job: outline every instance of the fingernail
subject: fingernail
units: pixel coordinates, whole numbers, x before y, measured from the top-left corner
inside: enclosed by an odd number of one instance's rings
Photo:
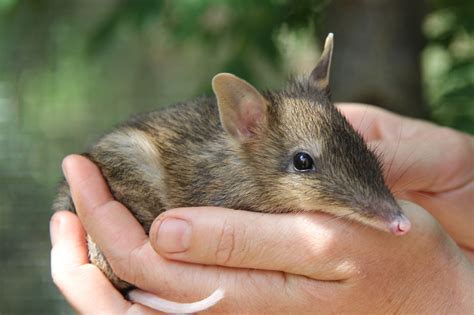
[[[192,229],[190,225],[187,221],[181,219],[171,218],[165,218],[160,225],[157,235],[157,243],[162,250],[168,253],[176,253],[186,251],[190,245]]]
[[[56,216],[53,216],[50,221],[50,237],[52,245],[53,246],[55,245],[59,231],[60,231],[61,219]]]

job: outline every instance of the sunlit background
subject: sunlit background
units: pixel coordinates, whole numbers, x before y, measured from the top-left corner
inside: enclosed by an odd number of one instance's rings
[[[0,314],[54,314],[71,312],[50,280],[48,221],[56,184],[61,177],[60,162],[66,154],[83,151],[102,134],[134,113],[152,110],[211,92],[210,79],[218,72],[233,72],[261,88],[279,88],[289,76],[309,73],[316,61],[326,34],[331,31],[335,33],[335,50],[331,80],[334,100],[369,102],[408,115],[426,119],[474,134],[474,4],[473,0],[439,1],[352,0],[298,1],[283,0],[237,1],[187,0],[173,1],[131,0],[0,0],[0,291]]]

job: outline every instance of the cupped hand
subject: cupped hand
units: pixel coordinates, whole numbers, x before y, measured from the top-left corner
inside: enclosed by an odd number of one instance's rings
[[[454,240],[474,257],[474,137],[448,128],[444,128],[428,122],[405,117],[390,112],[370,105],[354,104],[339,104],[339,108],[354,127],[360,133],[374,150],[381,155],[385,171],[385,177],[388,184],[397,197],[413,201],[429,211],[441,224]]]
[[[408,313],[459,313],[473,308],[471,294],[474,276],[473,266],[429,214],[413,204],[405,204],[404,209],[413,224],[413,231],[402,237],[396,237],[373,229],[318,213],[276,215],[207,207],[170,210],[159,216],[152,226],[149,238],[127,209],[112,199],[98,169],[84,157],[72,156],[65,160],[64,167],[81,222],[105,254],[115,272],[119,277],[161,297],[184,302],[202,299],[219,286],[225,290],[226,296],[212,311],[259,313],[292,312],[345,313],[391,312]],[[77,219],[71,213],[57,213],[52,221],[62,220],[63,229],[52,229],[53,246],[52,261],[53,278],[63,293],[78,310],[88,314],[91,299],[100,300],[103,311],[121,305],[120,313],[139,308],[126,301],[108,283],[96,267],[87,263],[86,245]]]

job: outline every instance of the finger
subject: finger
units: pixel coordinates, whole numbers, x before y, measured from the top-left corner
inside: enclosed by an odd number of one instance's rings
[[[262,287],[270,287],[275,291],[261,297],[263,301],[274,297],[279,301],[284,301],[287,293],[288,283],[296,283],[295,276],[284,276],[279,273],[242,270],[229,270],[207,266],[193,265],[167,261],[159,256],[149,247],[149,256],[145,255],[143,260],[136,260],[137,265],[127,266],[128,270],[137,268],[145,278],[138,278],[139,282],[146,291],[152,292],[163,298],[179,302],[192,302],[203,298],[219,286],[225,290],[225,299],[212,310],[237,309],[243,301],[248,309],[261,310],[260,300],[256,301],[253,297],[257,295]],[[87,248],[84,232],[77,217],[68,211],[54,215],[51,226],[51,234],[54,245],[51,255],[53,279],[67,300],[79,314],[150,314],[154,312],[146,307],[128,302],[115,289],[97,267],[89,263],[87,259]],[[56,225],[58,218],[66,217],[67,223]],[[279,309],[288,306],[282,302],[274,305]],[[322,283],[321,290],[326,287]],[[243,297],[241,292],[246,292]],[[124,251],[130,250],[124,247]]]
[[[271,298],[282,302],[273,304],[276,309],[284,309],[288,307],[287,296],[287,290],[296,285],[296,276],[284,275],[280,272],[238,269],[228,269],[223,267],[207,266],[171,261],[161,257],[153,250],[148,242],[140,246],[143,229],[134,219],[125,207],[116,202],[111,201],[105,182],[93,177],[102,177],[94,165],[85,159],[77,156],[65,159],[64,166],[71,189],[78,213],[82,218],[85,227],[101,249],[103,250],[115,273],[124,280],[134,284],[146,291],[151,292],[163,298],[178,302],[190,302],[203,299],[219,287],[224,289],[226,298],[215,309],[238,308],[245,302],[246,309],[261,310],[261,302]],[[316,281],[320,286],[321,290],[332,290],[330,285]],[[269,287],[274,288],[262,297],[261,287]],[[263,298],[255,301],[254,296],[260,296]]]
[[[431,193],[445,192],[465,185],[472,180],[474,172],[468,165],[472,165],[472,155],[474,151],[474,146],[465,143],[468,139],[455,131],[443,128],[412,138],[400,140],[387,140],[370,142],[369,146],[381,156],[387,183],[395,190],[408,190],[427,191]],[[442,141],[438,141],[433,145],[432,139],[443,139]]]
[[[138,308],[149,311],[140,305],[134,306],[123,298],[121,294],[114,288],[96,266],[89,264],[87,257],[87,248],[84,232],[77,217],[70,212],[65,211],[56,213],[52,218],[50,224],[53,247],[51,251],[51,269],[53,281],[68,301],[77,312],[81,314],[100,314],[104,313],[113,314],[117,314],[124,313],[128,310],[133,311]],[[90,303],[93,298],[94,303]]]
[[[352,277],[356,271],[357,261],[349,259],[364,251],[368,239],[377,240],[387,240],[392,236],[387,233],[377,231],[355,223],[319,213],[273,215],[244,211],[208,207],[204,208],[185,208],[168,210],[155,221],[150,230],[150,240],[153,247],[160,255],[174,260],[211,265],[281,271],[287,273],[302,275],[313,279],[338,281]],[[380,242],[377,246],[383,246]]]
[[[432,187],[437,188],[434,192],[445,191],[462,185],[472,178],[472,172],[466,172],[461,170],[469,168],[465,166],[472,162],[472,156],[474,148],[472,139],[451,129],[438,127],[428,122],[407,118],[370,105],[348,103],[344,103],[337,106],[350,122],[366,139],[374,150],[382,155],[388,181],[397,181],[402,180],[411,182],[410,189],[422,189]],[[419,168],[421,177],[418,181],[413,179]],[[432,144],[436,139],[436,145]]]
[[[357,131],[363,136],[366,141],[370,141],[383,139],[386,137],[392,137],[400,134],[400,129],[402,117],[377,107],[365,104],[344,103],[337,106],[340,111]],[[386,131],[390,129],[390,133]]]
[[[313,306],[313,301],[292,299],[288,298],[302,291],[307,292],[318,292],[317,296],[333,296],[337,287],[334,282],[305,281],[310,284],[303,289],[300,282],[310,278],[284,274],[280,272],[270,271],[249,270],[240,268],[234,269],[211,266],[203,266],[178,262],[172,262],[157,255],[150,246],[143,246],[138,254],[133,248],[125,248],[132,243],[119,241],[114,244],[97,244],[102,248],[109,246],[118,247],[118,251],[128,252],[127,256],[135,256],[139,257],[127,266],[128,270],[135,269],[136,283],[144,290],[155,293],[164,298],[182,302],[186,302],[203,298],[218,286],[223,287],[226,293],[226,297],[222,303],[217,306],[216,310],[233,309],[260,312],[264,306],[266,310],[287,311]],[[115,230],[122,219],[119,217],[127,214],[121,212],[123,207],[111,207],[101,212],[103,216],[108,215],[110,220],[104,221],[113,228],[102,229],[102,233],[123,233],[123,230]],[[90,209],[82,209],[78,212],[88,212],[87,216],[91,216],[88,220],[93,221],[97,212]],[[270,306],[264,302],[270,299],[274,302]],[[268,290],[262,292],[262,288],[273,288]],[[136,233],[128,228],[127,233]],[[384,238],[371,237],[375,239],[380,240]],[[120,212],[112,212],[118,208]],[[384,241],[382,249],[387,245]],[[361,241],[354,238],[356,243]],[[81,197],[81,193],[75,195]],[[332,236],[329,232],[326,236]],[[107,240],[106,236],[101,240]],[[349,248],[354,247],[346,244]],[[88,197],[82,194],[83,198]]]
[[[420,141],[416,139],[414,140],[392,141],[388,140],[372,142],[369,143],[369,147],[381,157],[385,179],[387,184],[392,190],[395,193],[411,190],[422,190],[434,187],[433,184],[439,181],[440,172],[439,171],[441,166],[437,157],[440,152],[435,148],[432,148],[430,143],[425,141]]]
[[[405,117],[375,106],[365,104],[347,103],[341,103],[336,106],[351,124],[363,137],[367,141],[371,141],[389,139],[393,139],[398,140],[411,137],[418,134],[428,126],[431,128],[434,126],[430,123]]]
[[[80,156],[71,156],[64,159],[63,166],[72,194],[78,215],[87,231],[104,253],[114,272],[118,277],[145,290],[177,302],[188,302],[204,298],[221,285],[220,279],[225,283],[222,268],[215,268],[208,266],[192,265],[169,261],[157,255],[150,245],[142,227],[125,207],[113,199],[97,167],[90,161]],[[235,278],[239,278],[241,273],[248,275],[245,271],[227,272],[228,286],[239,287],[235,282]],[[265,275],[258,274],[252,277],[266,279],[272,279]],[[223,284],[226,291],[231,290]],[[278,275],[277,279],[282,279]]]
[[[82,223],[92,238],[99,246],[111,264],[115,261],[121,261],[126,269],[130,264],[130,257],[129,252],[124,252],[121,248],[126,248],[132,251],[139,251],[142,246],[147,242],[148,238],[142,227],[129,211],[121,204],[114,200],[103,177],[96,165],[84,157],[76,155],[72,155],[65,158],[63,162],[63,167],[66,178],[69,184],[78,215]]]

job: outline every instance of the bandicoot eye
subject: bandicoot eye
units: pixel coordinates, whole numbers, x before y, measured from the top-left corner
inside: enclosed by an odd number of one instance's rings
[[[293,159],[293,163],[294,167],[297,171],[308,171],[313,169],[314,167],[314,162],[312,158],[308,153],[303,152],[299,152],[297,153],[296,153]]]

